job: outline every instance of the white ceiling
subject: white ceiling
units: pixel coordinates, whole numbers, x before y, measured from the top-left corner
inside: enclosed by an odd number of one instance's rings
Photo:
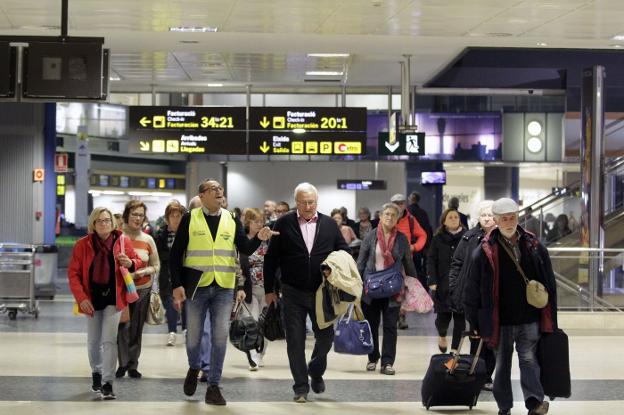
[[[405,53],[411,55],[412,84],[420,85],[426,82],[468,46],[536,47],[545,42],[547,48],[614,48],[613,35],[624,34],[624,0],[219,0],[69,0],[69,36],[103,36],[112,53],[112,70],[122,79],[111,83],[111,91],[148,91],[154,83],[159,91],[174,90],[205,91],[208,83],[221,83],[235,88],[250,84],[254,87],[319,87],[319,82],[306,82],[305,70],[346,70],[346,75],[339,80],[348,87],[401,85],[399,63]],[[58,35],[60,31],[60,0],[0,0],[0,35]],[[168,31],[171,26],[211,26],[219,28],[217,33],[175,33]],[[349,58],[309,58],[307,52],[342,52],[352,54]]]

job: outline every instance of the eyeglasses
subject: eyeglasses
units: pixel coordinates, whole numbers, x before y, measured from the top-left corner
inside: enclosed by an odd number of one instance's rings
[[[309,207],[313,206],[318,202],[315,200],[309,200],[307,201],[296,201],[296,204],[299,206],[304,206]]]
[[[110,219],[96,219],[95,222],[96,224],[103,225],[111,224],[112,222],[112,220]]]
[[[136,218],[144,218],[145,216],[144,214],[138,213],[130,213],[130,216]]]

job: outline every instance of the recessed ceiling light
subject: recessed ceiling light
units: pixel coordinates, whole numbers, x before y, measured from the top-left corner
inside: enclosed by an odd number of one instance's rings
[[[350,56],[350,54],[346,53],[308,53],[307,56],[310,57],[329,57],[327,58],[336,57],[345,57],[345,58]]]
[[[207,86],[210,87],[223,87],[223,84],[221,83],[208,83]]]
[[[621,35],[616,35],[612,37],[612,40],[623,41],[624,41],[624,35],[620,34]]]
[[[213,27],[170,27],[168,31],[175,32],[195,33],[210,32],[217,32],[219,28]]]
[[[547,43],[543,42],[537,42],[537,46],[543,47],[544,46],[548,46]]]
[[[111,75],[109,78],[110,81],[121,81],[121,77],[115,75]]]
[[[306,75],[309,76],[341,76],[345,73],[342,71],[306,71]]]

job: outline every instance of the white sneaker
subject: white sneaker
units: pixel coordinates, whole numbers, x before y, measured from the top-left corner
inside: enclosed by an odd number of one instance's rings
[[[168,334],[167,341],[167,346],[175,346],[176,340],[176,334],[175,332],[171,332]]]
[[[258,355],[255,360],[257,364],[258,367],[264,367],[263,357],[260,355]]]
[[[254,371],[258,371],[258,366],[249,366],[249,371],[256,372]]]

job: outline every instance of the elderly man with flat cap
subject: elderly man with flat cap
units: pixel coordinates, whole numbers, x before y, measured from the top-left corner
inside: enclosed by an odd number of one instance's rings
[[[542,333],[556,331],[557,325],[556,283],[548,252],[535,236],[518,225],[518,205],[511,198],[500,198],[493,203],[492,210],[497,226],[485,236],[480,246],[473,253],[473,266],[467,278],[464,305],[466,316],[475,334],[485,339],[496,355],[496,369],[493,392],[501,415],[508,415],[513,405],[511,370],[514,345],[518,355],[521,385],[525,403],[529,415],[542,415],[548,412],[549,403],[544,401],[544,393],[540,380],[540,368],[536,355],[537,345]],[[543,308],[537,308],[527,302],[526,280],[536,280],[545,286],[548,293],[548,301]]]

